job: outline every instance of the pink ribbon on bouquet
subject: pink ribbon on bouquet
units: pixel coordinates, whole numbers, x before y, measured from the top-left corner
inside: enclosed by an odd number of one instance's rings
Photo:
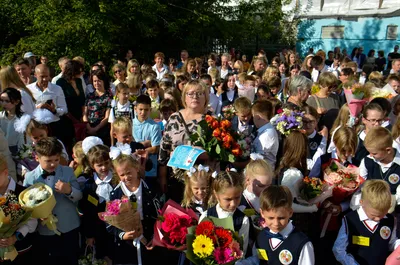
[[[356,119],[361,112],[361,111],[363,107],[367,102],[366,100],[362,99],[363,95],[356,96],[353,94],[351,89],[344,89],[345,97],[346,97],[346,101],[348,105],[350,113],[350,119],[348,123],[349,126],[354,126],[355,122]]]

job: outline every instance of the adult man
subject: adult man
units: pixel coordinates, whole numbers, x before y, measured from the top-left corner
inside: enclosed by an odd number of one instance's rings
[[[53,134],[58,138],[65,144],[70,141],[66,138],[66,134],[72,128],[65,128],[61,122],[59,118],[68,112],[67,106],[62,88],[54,84],[49,82],[50,78],[49,68],[45,64],[40,64],[35,67],[35,76],[37,79],[37,81],[27,86],[27,87],[31,92],[36,101],[36,109],[46,109],[53,114],[48,116],[50,121],[49,125]]]
[[[232,71],[232,70],[229,66],[228,62],[229,62],[231,58],[230,54],[226,53],[225,53],[221,56],[221,60],[220,77],[223,79],[225,79],[226,75]]]
[[[24,54],[23,58],[28,60],[29,63],[31,68],[32,73],[33,71],[36,66],[36,55],[31,52],[28,52]]]
[[[58,64],[61,70],[61,72],[50,81],[54,84],[56,84],[57,80],[60,79],[63,74],[66,63],[70,60],[69,59],[68,57],[61,57],[60,59],[59,57]]]
[[[47,56],[46,55],[42,55],[41,57],[40,55],[40,60],[41,64],[47,65],[49,68],[50,72],[50,76],[51,78],[55,76],[55,68],[51,66],[48,65],[49,60]]]
[[[399,45],[395,45],[394,47],[394,51],[388,54],[388,66],[387,68],[388,70],[392,68],[392,60],[400,58],[400,53],[398,53],[399,47]]]
[[[181,69],[184,64],[188,58],[189,56],[188,51],[186,50],[182,50],[181,53],[180,58],[181,56],[181,61],[178,63],[177,68],[177,69]]]
[[[24,83],[26,85],[30,84],[36,81],[36,80],[31,74],[31,70],[29,61],[26,59],[18,59],[14,64],[14,66],[19,75],[21,79]]]
[[[400,72],[400,56],[399,58],[393,59],[391,63],[389,64],[387,70],[385,70],[382,72],[384,77],[388,77],[391,74],[399,74]],[[389,68],[389,66],[390,64],[391,68]]]

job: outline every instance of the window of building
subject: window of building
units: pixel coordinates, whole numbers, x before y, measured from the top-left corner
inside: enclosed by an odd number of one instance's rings
[[[398,26],[396,25],[391,25],[387,26],[387,32],[386,39],[391,40],[395,40],[397,39],[398,31]]]
[[[322,29],[321,38],[326,39],[343,39],[344,37],[344,26],[322,26]]]

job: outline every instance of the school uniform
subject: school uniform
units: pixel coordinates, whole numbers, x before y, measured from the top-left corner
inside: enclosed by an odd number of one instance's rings
[[[228,212],[222,209],[218,203],[217,205],[210,208],[206,211],[200,216],[199,223],[203,219],[208,216],[212,216],[218,218],[225,218],[232,215],[235,231],[239,233],[239,237],[243,237],[243,246],[244,254],[246,254],[246,252],[248,245],[249,240],[250,222],[249,218],[241,211],[237,209],[233,212]]]
[[[257,135],[253,142],[252,148],[252,152],[255,153],[261,154],[271,166],[274,170],[276,164],[278,151],[279,147],[279,139],[278,134],[276,130],[271,123],[266,123],[266,124],[257,129]]]
[[[201,215],[206,209],[203,208],[205,208],[203,202],[198,200],[193,197],[192,200],[192,201],[189,208],[193,210],[199,218]]]
[[[315,131],[312,134],[307,137],[308,139],[308,145],[307,162],[307,166],[308,170],[311,170],[316,162],[320,156],[326,153],[327,141],[327,139]]]
[[[123,182],[119,183],[110,194],[110,200],[120,199],[124,196],[130,197],[133,193],[137,199],[137,211],[139,211],[142,220],[143,230],[143,235],[149,243],[152,240],[154,232],[154,225],[158,216],[160,208],[160,203],[158,199],[157,194],[150,190],[146,183],[142,179],[138,188],[135,192],[129,191]],[[133,242],[130,240],[122,240],[125,232],[111,225],[106,226],[107,231],[114,236],[113,246],[114,258],[113,260],[114,264],[138,264],[138,253],[140,253],[142,261],[142,264],[152,264],[161,258],[157,254],[159,250],[158,247],[148,252],[145,247],[146,246],[141,245],[140,240],[136,238]],[[134,241],[136,246],[132,245]]]
[[[117,117],[125,117],[131,119],[129,120],[133,120],[134,116],[134,111],[133,104],[129,101],[125,104],[123,105],[118,102],[120,101],[113,100],[111,104],[111,108],[110,113],[108,120],[109,123],[113,123]]]
[[[358,134],[358,145],[356,150],[355,157],[358,161],[360,161],[364,158],[369,155],[369,153],[367,149],[366,149],[364,145],[364,142],[366,135],[365,129]]]
[[[396,234],[396,227],[393,216],[388,214],[378,222],[369,219],[362,207],[360,207],[357,211],[353,211],[344,216],[339,233],[333,247],[333,252],[338,262],[345,265],[349,264],[372,265],[384,265],[387,257],[389,256],[389,252],[397,248],[400,244]]]
[[[112,257],[112,236],[106,231],[106,225],[98,216],[98,212],[104,212],[106,208],[106,202],[110,200],[110,194],[114,188],[111,181],[113,176],[111,170],[104,180],[101,180],[96,173],[84,183],[83,196],[79,203],[79,209],[82,214],[82,225],[81,230],[85,238],[95,238],[96,258],[101,259],[105,257],[105,256]]]
[[[38,219],[30,218],[27,223],[20,227],[15,233],[17,240],[14,246],[18,253],[17,257],[12,261],[8,261],[6,260],[2,261],[2,264],[6,264],[21,265],[28,264],[32,261],[33,255],[32,246],[35,241],[36,233],[34,233],[38,223]],[[17,198],[21,192],[26,188],[18,184],[9,176],[9,183],[5,194],[0,194],[0,196],[4,196],[7,193],[11,193],[15,194]]]
[[[254,124],[253,119],[251,119],[246,123],[241,122],[238,117],[238,116],[235,115],[232,119],[231,122],[231,126],[232,130],[245,135],[248,136],[255,132],[256,130],[256,128]]]
[[[268,264],[269,265],[288,264],[309,265],[313,265],[315,261],[313,246],[307,236],[295,228],[290,221],[284,229],[278,233],[275,233],[266,228],[258,236],[253,253],[255,258],[257,256],[260,265]]]
[[[221,112],[222,115],[223,109],[226,106],[233,105],[234,101],[239,97],[238,93],[238,89],[237,88],[223,92],[220,96],[220,100]]]
[[[360,171],[360,176],[366,179],[377,179],[386,181],[389,184],[392,196],[396,194],[396,190],[400,182],[400,153],[394,150],[395,154],[393,159],[390,163],[384,164],[379,161],[375,160],[370,154],[362,160],[359,167]]]
[[[38,248],[34,251],[41,264],[59,264],[57,265],[66,264],[70,265],[78,263],[78,258],[79,232],[80,220],[76,208],[76,204],[82,197],[82,193],[72,168],[59,165],[48,177],[40,165],[32,171],[26,173],[23,185],[28,187],[36,183],[44,183],[53,189],[56,204],[52,213],[58,220],[57,229],[62,235],[57,235],[51,230],[41,224],[38,225]],[[58,193],[55,189],[55,184],[59,180],[71,185],[72,191],[69,195]]]

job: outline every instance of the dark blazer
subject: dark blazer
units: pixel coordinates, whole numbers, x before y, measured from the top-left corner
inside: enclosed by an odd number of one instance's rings
[[[234,131],[238,132],[239,121],[237,116],[236,115],[232,118],[231,123],[232,127],[231,127]],[[253,119],[251,117],[251,120],[249,122],[249,133],[254,133],[257,129],[254,125]]]

